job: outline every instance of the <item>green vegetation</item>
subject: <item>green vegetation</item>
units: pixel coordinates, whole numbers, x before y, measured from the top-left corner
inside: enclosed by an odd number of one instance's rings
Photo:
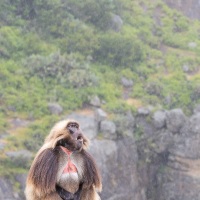
[[[104,102],[103,107],[107,112],[115,113],[130,110],[134,112],[139,105],[152,105],[156,108],[162,106],[165,110],[177,107],[182,108],[185,112],[190,113],[194,105],[200,102],[200,60],[198,56],[200,49],[199,33],[200,25],[199,21],[191,21],[180,13],[167,7],[161,0],[157,0],[150,3],[143,0],[119,0],[113,1],[99,0],[71,0],[67,1],[53,0],[26,0],[9,0],[0,2],[0,126],[1,134],[10,129],[9,120],[17,117],[30,120],[32,125],[23,130],[18,140],[14,133],[5,141],[10,149],[20,149],[24,148],[34,151],[38,149],[52,124],[58,118],[51,114],[48,108],[48,103],[57,102],[64,108],[64,115],[70,112],[81,108],[89,103],[91,97],[96,95]],[[121,82],[122,76],[133,81],[133,88],[129,93],[130,104],[123,97],[124,88]],[[138,137],[142,132],[138,127]],[[5,166],[10,165],[5,158]],[[1,156],[2,160],[6,157]]]

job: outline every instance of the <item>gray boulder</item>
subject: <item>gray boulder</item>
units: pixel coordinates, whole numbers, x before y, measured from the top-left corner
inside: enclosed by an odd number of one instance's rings
[[[187,120],[187,119],[182,110],[180,109],[173,109],[175,110],[168,111],[166,114],[166,121],[167,129],[171,131],[173,133],[179,133],[181,128],[183,127]]]
[[[122,77],[121,80],[122,85],[125,87],[132,87],[133,85],[133,81],[130,79],[128,79],[124,77]]]
[[[59,115],[63,112],[63,108],[57,103],[49,103],[48,106],[49,111],[53,114],[55,115]]]
[[[90,99],[90,103],[92,106],[99,107],[101,106],[101,102],[98,96],[94,96]]]
[[[184,64],[182,67],[183,71],[187,73],[191,72],[190,71],[190,66],[188,64]]]
[[[188,45],[189,48],[193,49],[197,47],[197,43],[195,42],[189,42]]]
[[[200,134],[200,113],[196,113],[198,114],[192,116],[189,121],[190,123],[189,127],[190,125],[190,131],[191,133],[196,135],[199,134]]]
[[[123,21],[121,17],[119,15],[113,14],[112,15],[110,28],[114,30],[115,32],[119,32],[121,29],[123,25]]]
[[[153,115],[153,121],[154,125],[157,129],[161,129],[161,128],[165,127],[166,123],[166,112],[164,111],[156,111]]]
[[[100,109],[96,109],[95,112],[95,118],[97,122],[100,122],[106,119],[107,117],[106,111],[105,113],[102,109],[98,108]]]
[[[139,109],[138,107],[137,113],[138,111],[138,115],[144,115],[145,116],[150,114],[150,112],[149,108],[140,107]]]

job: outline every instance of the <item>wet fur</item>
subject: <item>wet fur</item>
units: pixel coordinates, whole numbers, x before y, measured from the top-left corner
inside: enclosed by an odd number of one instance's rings
[[[36,155],[29,172],[27,180],[25,192],[27,200],[62,200],[60,196],[56,193],[56,186],[59,182],[64,166],[63,162],[67,159],[65,155],[59,145],[65,146],[69,149],[74,152],[72,156],[73,162],[77,168],[78,172],[78,182],[74,186],[69,184],[66,179],[66,184],[69,190],[77,192],[78,188],[75,186],[82,184],[82,189],[80,193],[80,200],[99,200],[100,198],[96,191],[100,192],[102,187],[100,175],[98,169],[94,160],[90,154],[86,150],[90,141],[86,137],[82,135],[83,139],[83,144],[80,148],[80,144],[72,139],[67,129],[66,130],[67,125],[74,121],[69,121],[65,120],[58,123],[53,127],[50,133],[47,137],[43,145]],[[76,200],[76,198],[73,199]]]

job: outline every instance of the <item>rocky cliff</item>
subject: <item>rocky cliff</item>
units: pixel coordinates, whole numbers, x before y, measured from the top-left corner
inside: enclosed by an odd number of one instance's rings
[[[176,0],[178,1],[170,0],[163,0],[172,8],[174,8],[180,11],[187,16],[192,19],[200,19],[200,1],[198,0]]]
[[[74,113],[66,118],[73,118],[79,121],[85,134],[92,140],[90,151],[96,159],[101,170],[103,181],[103,191],[101,195],[102,200],[173,200],[200,200],[200,107],[196,107],[192,116],[188,117],[183,113],[181,109],[176,109],[168,111],[163,110],[154,112],[147,108],[142,108],[133,116],[131,112],[120,114],[116,114],[113,118],[107,117],[107,115],[103,110],[99,109],[85,113]],[[0,200],[20,200],[24,199],[23,192],[26,177],[24,173],[23,175],[17,175],[13,178],[5,177],[0,178]],[[13,186],[13,179],[15,183]]]

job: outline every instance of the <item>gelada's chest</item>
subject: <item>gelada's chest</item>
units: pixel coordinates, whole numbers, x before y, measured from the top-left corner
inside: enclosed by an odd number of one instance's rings
[[[61,147],[62,149],[62,155],[60,159],[61,165],[62,166],[59,171],[59,177],[60,177],[58,181],[58,185],[62,187],[64,189],[68,191],[73,193],[77,191],[79,186],[79,179],[78,170],[72,154],[74,154],[65,148],[63,147]]]
[[[64,164],[64,168],[62,172],[62,174],[65,174],[78,173],[77,167],[75,166],[75,162],[73,160],[72,156],[72,152],[67,149],[63,147],[61,147],[63,152],[64,152],[66,162]]]

